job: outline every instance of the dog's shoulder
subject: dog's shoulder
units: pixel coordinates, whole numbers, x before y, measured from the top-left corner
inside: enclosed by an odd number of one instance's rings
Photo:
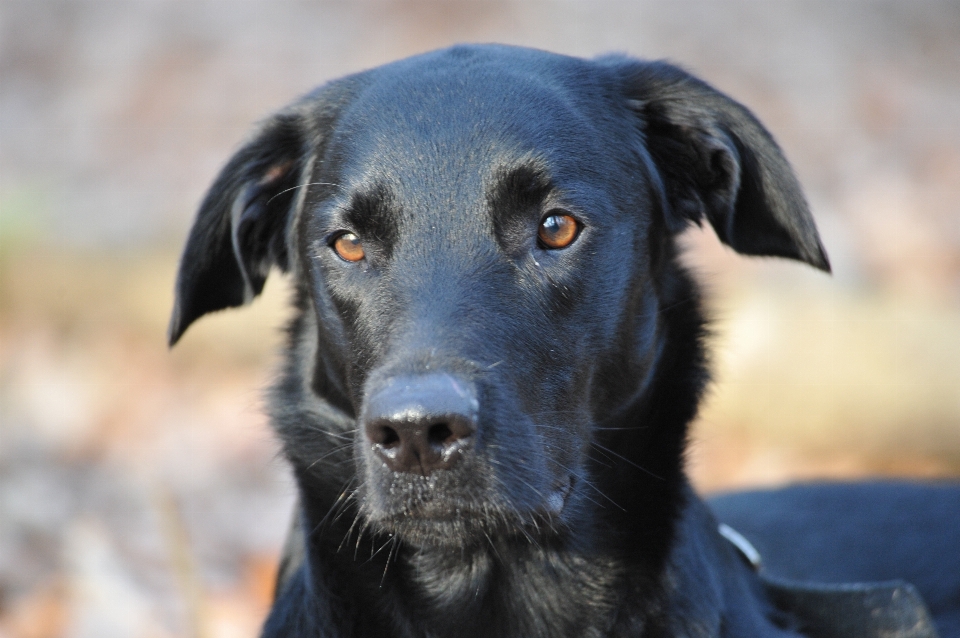
[[[718,533],[718,522],[703,501],[688,489],[686,494],[687,504],[677,524],[675,541],[663,579],[665,635],[700,637],[752,636],[758,638],[795,638],[802,635],[794,630],[795,624],[792,618],[771,604],[758,575],[733,545]]]

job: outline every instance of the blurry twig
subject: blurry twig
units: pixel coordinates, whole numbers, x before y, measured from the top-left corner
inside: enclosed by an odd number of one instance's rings
[[[156,490],[155,498],[162,528],[162,532],[168,548],[178,586],[187,609],[190,634],[193,638],[210,638],[209,618],[195,560],[191,550],[188,533],[181,512],[173,495],[168,489],[161,487]]]

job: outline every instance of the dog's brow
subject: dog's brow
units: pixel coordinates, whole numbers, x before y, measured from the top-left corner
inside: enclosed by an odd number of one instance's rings
[[[488,205],[491,212],[494,231],[501,244],[510,244],[511,238],[520,230],[516,227],[519,222],[522,226],[522,219],[517,218],[525,213],[539,208],[554,187],[552,178],[541,162],[533,161],[499,169],[493,172],[487,195]]]
[[[361,238],[372,238],[383,244],[383,248],[388,250],[396,241],[398,234],[397,222],[399,210],[399,205],[389,189],[381,184],[354,192],[344,210],[343,217],[353,231],[359,234]]]
[[[531,162],[494,171],[494,176],[491,186],[489,196],[491,203],[499,207],[538,204],[552,188],[553,181],[546,167],[540,162]]]

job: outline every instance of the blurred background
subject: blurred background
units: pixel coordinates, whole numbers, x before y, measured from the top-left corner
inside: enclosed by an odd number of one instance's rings
[[[776,135],[803,181],[835,269],[832,278],[795,263],[736,257],[710,231],[689,231],[687,259],[709,292],[716,379],[695,430],[689,465],[702,491],[812,479],[881,476],[960,479],[960,4],[953,0],[870,1],[560,0],[305,2],[282,0],[3,0],[0,4],[0,637],[254,637],[270,601],[275,564],[290,514],[294,490],[261,410],[261,391],[272,377],[286,294],[284,281],[275,275],[252,307],[203,318],[170,353],[164,342],[178,252],[204,189],[254,121],[325,80],[415,53],[461,41],[500,41],[586,56],[616,51],[677,61],[752,108]]]

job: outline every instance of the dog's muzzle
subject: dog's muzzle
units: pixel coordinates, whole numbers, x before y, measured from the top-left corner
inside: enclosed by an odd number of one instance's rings
[[[450,469],[455,465],[466,450],[472,446],[477,427],[479,403],[472,383],[445,373],[432,373],[418,376],[389,377],[370,392],[361,415],[361,425],[375,455],[383,460],[387,467],[395,472],[429,475],[434,471]]]

